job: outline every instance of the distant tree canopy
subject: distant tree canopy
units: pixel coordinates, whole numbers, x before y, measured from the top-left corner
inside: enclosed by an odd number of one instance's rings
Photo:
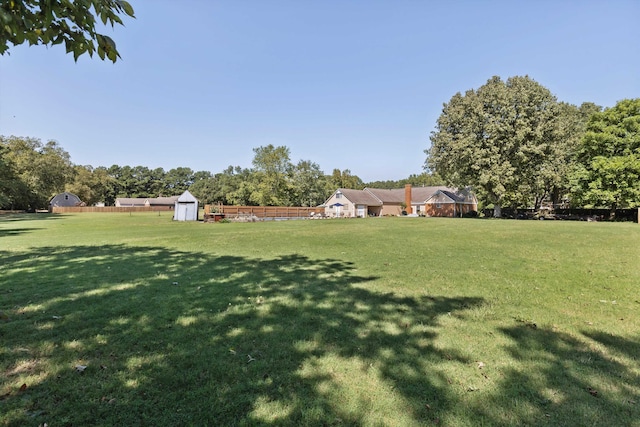
[[[408,178],[399,180],[375,181],[369,182],[364,185],[364,187],[386,189],[394,189],[403,188],[407,184],[411,184],[412,186],[419,187],[440,186],[445,185],[445,181],[436,174],[434,174],[425,172],[420,174],[411,174]]]
[[[27,42],[31,45],[55,45],[64,43],[67,53],[72,53],[76,61],[80,55],[87,53],[91,56],[96,51],[101,59],[108,59],[114,62],[120,57],[115,43],[111,38],[96,31],[96,17],[105,25],[111,24],[112,28],[116,24],[124,25],[120,15],[125,15],[135,18],[133,7],[125,0],[3,0],[0,5],[0,54],[7,53],[11,45],[16,46]]]
[[[253,169],[244,169],[238,166],[234,167],[230,166],[223,172],[215,175],[205,182],[194,185],[192,193],[204,201],[225,204],[248,205],[266,205],[315,206],[323,203],[333,190],[331,183],[321,170],[318,164],[308,160],[301,160],[294,164],[290,158],[290,149],[284,146],[275,146],[271,145],[254,148]]]
[[[317,164],[309,160],[291,161],[289,147],[270,145],[254,149],[253,168],[230,167],[219,173],[213,174],[207,171],[194,171],[187,167],[179,167],[166,171],[162,168],[151,169],[145,166],[125,166],[113,165],[109,167],[72,164],[68,153],[54,140],[43,144],[38,138],[8,137],[0,136],[0,209],[32,210],[48,207],[49,200],[55,195],[63,191],[68,191],[76,195],[89,206],[101,202],[112,206],[119,197],[137,197],[141,198],[179,195],[188,189],[203,203],[220,203],[230,205],[271,205],[316,206],[322,204],[336,188],[363,188],[362,180],[348,170],[340,171],[336,169],[332,175],[325,175]]]
[[[580,108],[567,104],[559,103],[549,90],[528,77],[515,76],[503,81],[498,77],[493,77],[478,89],[456,94],[445,104],[434,131],[431,135],[431,146],[427,151],[426,168],[442,177],[449,184],[457,187],[472,186],[481,200],[494,206],[494,216],[501,216],[501,207],[538,207],[544,198],[557,200],[569,190],[568,174],[575,156],[575,151],[588,115],[600,109],[593,104],[583,104]]]
[[[640,206],[640,98],[621,100],[615,106],[593,114],[587,124],[586,131],[577,150],[577,159],[572,176],[572,188],[576,203],[589,206],[610,208],[613,215],[614,209]]]

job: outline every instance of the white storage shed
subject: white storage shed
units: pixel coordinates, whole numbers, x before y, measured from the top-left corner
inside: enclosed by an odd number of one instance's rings
[[[198,221],[198,200],[187,190],[179,197],[175,203],[174,218],[172,219],[179,221]]]

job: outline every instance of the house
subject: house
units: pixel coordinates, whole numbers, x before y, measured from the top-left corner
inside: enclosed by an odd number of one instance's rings
[[[470,189],[466,188],[461,190],[443,189],[439,189],[428,198],[422,207],[422,213],[426,216],[453,217],[459,217],[471,212],[477,212],[477,199]]]
[[[58,194],[51,199],[49,203],[50,209],[54,207],[65,207],[84,206],[85,204],[81,201],[79,197],[69,192],[65,192]]]
[[[397,215],[404,213],[429,216],[458,217],[472,211],[477,211],[477,199],[469,188],[460,190],[444,186],[416,187],[407,184],[404,189],[383,189],[367,188],[363,190],[339,189],[325,202],[325,215],[331,217],[355,217]]]
[[[150,206],[148,199],[144,198],[116,198],[115,203],[115,207],[143,207]]]
[[[165,207],[169,209],[174,208],[176,201],[178,201],[181,196],[172,196],[170,197],[166,197],[148,198],[149,205],[152,207]]]
[[[173,196],[169,197],[145,198],[116,198],[115,203],[115,207],[147,207],[159,209],[165,209],[169,210],[174,208],[176,202],[180,196]]]
[[[363,217],[373,215],[380,216],[384,202],[370,192],[365,190],[345,189],[339,189],[324,203],[325,209],[325,215],[331,217]]]

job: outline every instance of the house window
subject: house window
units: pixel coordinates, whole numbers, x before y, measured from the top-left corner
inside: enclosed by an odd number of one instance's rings
[[[335,198],[337,199],[341,199],[343,194],[343,193],[339,191],[337,192],[336,193]]]
[[[442,207],[442,203],[436,203],[436,207],[437,209],[441,209]]]
[[[69,198],[69,196],[65,194],[64,198],[65,196],[65,200],[68,200]]]

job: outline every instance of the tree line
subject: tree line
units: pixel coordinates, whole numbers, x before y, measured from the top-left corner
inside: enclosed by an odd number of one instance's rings
[[[109,167],[72,164],[69,154],[55,141],[43,142],[38,138],[8,136],[0,136],[0,209],[33,210],[47,207],[50,199],[56,194],[67,191],[77,195],[86,205],[93,205],[99,202],[113,206],[117,197],[142,198],[179,195],[188,189],[203,203],[219,203],[229,205],[265,205],[316,206],[323,203],[336,188],[349,188],[360,189],[366,186],[375,186],[379,188],[398,188],[409,182],[415,185],[439,184],[438,178],[425,173],[411,176],[401,181],[378,181],[367,185],[349,170],[333,169],[332,174],[325,174],[316,163],[309,160],[291,161],[289,147],[271,145],[255,148],[251,169],[231,165],[221,172],[195,171],[187,167],[179,167],[166,171],[162,168],[151,169],[145,166],[125,166],[113,165]]]
[[[494,207],[494,216],[500,216],[502,207],[538,209],[545,201],[556,206],[617,209],[640,206],[640,99],[622,100],[613,107],[604,109],[588,101],[579,106],[558,101],[549,90],[528,77],[515,76],[504,81],[497,77],[490,78],[482,87],[455,94],[445,106],[430,137],[431,147],[426,150],[425,172],[397,181],[378,181],[365,183],[348,169],[335,169],[326,175],[315,162],[308,160],[292,162],[289,147],[271,145],[254,148],[252,167],[230,166],[221,172],[194,171],[186,166],[168,170],[138,166],[91,167],[72,164],[68,153],[55,141],[41,142],[38,138],[0,136],[0,209],[30,210],[46,207],[52,196],[63,191],[73,192],[89,205],[99,202],[112,206],[118,197],[152,197],[178,195],[188,189],[203,203],[219,203],[229,205],[265,205],[315,206],[321,204],[338,188],[400,188],[408,183],[415,186],[446,185],[460,188],[469,186],[474,190],[482,207]]]
[[[538,209],[545,200],[556,206],[563,204],[578,207],[615,209],[640,206],[640,99],[622,100],[613,107],[605,109],[588,102],[578,106],[561,102],[546,88],[528,77],[514,76],[504,81],[498,77],[491,78],[480,88],[456,94],[444,106],[431,137],[431,147],[427,149],[426,169],[439,175],[447,184],[458,187],[471,186],[484,206],[494,206],[494,216],[500,216],[502,207]]]

